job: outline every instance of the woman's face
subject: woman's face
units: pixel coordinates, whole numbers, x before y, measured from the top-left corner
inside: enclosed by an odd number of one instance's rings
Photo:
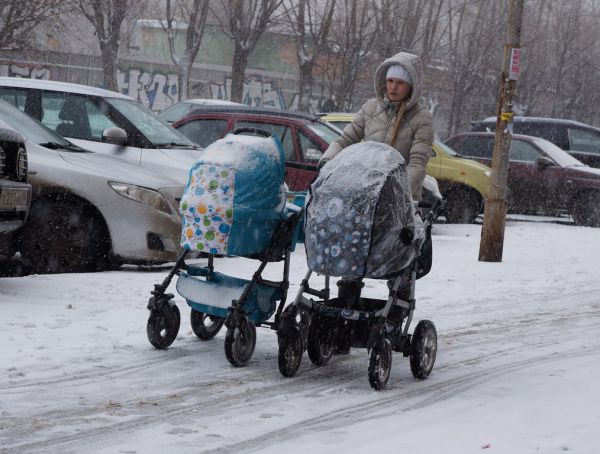
[[[403,101],[409,97],[413,86],[400,79],[396,78],[388,78],[386,81],[386,87],[387,95],[388,99],[392,102],[398,102]]]

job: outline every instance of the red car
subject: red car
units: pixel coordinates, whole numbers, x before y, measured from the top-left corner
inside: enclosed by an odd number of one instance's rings
[[[509,211],[520,213],[547,214],[570,213],[577,224],[600,227],[600,169],[590,167],[582,163],[549,141],[536,137],[521,135],[512,135],[508,171]],[[445,142],[462,156],[474,159],[491,167],[494,139],[494,133],[464,133],[449,138]]]
[[[318,161],[331,142],[341,135],[341,131],[329,124],[321,120],[319,116],[300,113],[239,106],[199,106],[184,117],[173,123],[173,127],[199,145],[205,147],[224,136],[229,131],[239,128],[259,128],[272,133],[280,139],[284,148],[286,160],[286,182],[291,191],[305,191],[316,176]]]

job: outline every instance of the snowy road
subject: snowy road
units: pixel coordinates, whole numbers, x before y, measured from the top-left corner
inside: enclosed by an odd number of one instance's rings
[[[358,350],[334,358],[326,367],[316,368],[305,356],[297,376],[286,380],[278,373],[276,335],[267,329],[259,329],[255,355],[247,368],[232,368],[223,355],[223,331],[213,341],[201,342],[190,332],[187,305],[177,296],[183,319],[178,338],[167,352],[153,349],[145,338],[146,302],[153,284],[162,280],[166,270],[139,271],[132,269],[112,272],[0,279],[0,452],[190,453],[211,452],[360,452],[369,451],[419,453],[471,453],[486,449],[498,453],[600,452],[597,429],[600,425],[600,296],[600,230],[544,223],[512,222],[507,224],[503,263],[478,263],[480,226],[434,225],[434,267],[431,274],[418,282],[415,319],[433,319],[439,334],[439,352],[432,376],[426,381],[413,380],[407,359],[396,353],[388,390],[375,393],[368,384],[366,351]],[[248,279],[257,262],[240,259],[218,259],[218,270]],[[293,256],[291,278],[293,295],[306,268],[302,246]],[[384,299],[387,289],[383,281],[368,281],[363,294]],[[279,277],[279,264],[269,265],[267,278]]]

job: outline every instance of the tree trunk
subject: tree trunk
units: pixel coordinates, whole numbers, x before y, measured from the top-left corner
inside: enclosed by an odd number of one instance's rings
[[[234,53],[232,67],[232,75],[231,92],[230,101],[242,103],[243,101],[243,88],[245,75],[245,71],[247,67],[249,52],[236,46]]]
[[[101,46],[102,61],[104,76],[104,84],[106,89],[119,92],[117,77],[117,47],[110,41]]]
[[[310,101],[312,94],[312,90],[314,82],[313,69],[314,63],[311,62],[303,65],[299,65],[299,102],[298,107],[300,111],[305,112],[310,112]]]

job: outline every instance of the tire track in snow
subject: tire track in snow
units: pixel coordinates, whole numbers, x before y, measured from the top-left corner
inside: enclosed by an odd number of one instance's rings
[[[442,402],[458,395],[463,391],[491,380],[504,374],[516,371],[536,365],[558,361],[566,357],[581,357],[600,353],[600,345],[586,350],[579,349],[529,358],[462,375],[445,381],[394,394],[389,396],[384,392],[385,397],[368,402],[339,409],[269,432],[253,438],[226,445],[220,448],[202,451],[203,454],[224,454],[244,452],[255,452],[274,445],[300,437],[308,431],[322,432],[342,427],[417,409]]]
[[[502,364],[481,370],[472,371],[473,357],[460,363],[436,369],[436,378],[446,369],[458,369],[462,366],[469,371],[440,382],[430,383],[425,381],[423,386],[406,386],[406,377],[391,384],[392,390],[368,395],[377,397],[366,402],[348,406],[265,433],[257,437],[241,441],[205,452],[214,453],[231,453],[255,451],[280,441],[300,436],[303,429],[314,430],[328,430],[349,424],[434,404],[457,395],[462,391],[503,374],[548,361],[555,361],[567,356],[583,356],[600,351],[600,345],[584,350],[576,349],[542,355]],[[198,398],[197,388],[188,390],[178,401],[189,399],[194,401],[181,405],[169,401],[169,396],[156,403],[159,413],[140,415],[129,421],[85,429],[78,433],[59,436],[44,440],[27,441],[28,429],[15,436],[24,438],[6,450],[0,448],[0,452],[32,452],[38,450],[54,452],[64,452],[84,445],[88,447],[109,438],[113,439],[137,429],[166,422],[176,418],[193,416],[198,419],[200,407],[204,419],[223,414],[223,408],[234,409],[247,407],[249,403],[248,388],[241,390],[230,396],[219,396],[208,400],[200,399],[200,403],[191,398]],[[283,379],[278,383],[267,383],[263,386],[252,390],[252,394],[261,398],[252,402],[256,406],[279,397],[285,392],[306,395],[322,393],[334,387],[344,388],[352,386],[360,381],[366,383],[366,378],[348,377],[348,370],[337,370],[332,367],[313,368],[308,373],[290,380]],[[79,420],[97,417],[106,413],[106,408],[98,408],[84,414],[72,414],[54,419],[51,427],[68,427]],[[123,410],[139,413],[139,409],[131,402],[122,405]],[[490,357],[508,354],[505,352],[491,352]],[[539,342],[539,348],[547,347],[547,342]],[[231,386],[231,382],[223,381],[227,386]],[[209,385],[204,382],[201,387]]]
[[[40,426],[31,430],[31,418],[4,418],[5,423],[0,433],[5,440],[12,439],[14,444],[9,448],[24,451],[40,449],[44,450],[112,438],[148,425],[163,423],[171,419],[189,416],[198,417],[198,408],[202,409],[202,417],[222,415],[225,407],[245,407],[252,404],[259,406],[286,393],[306,395],[323,393],[334,388],[343,389],[350,386],[363,386],[368,389],[365,364],[361,364],[361,378],[354,376],[345,365],[356,371],[359,367],[352,367],[359,354],[337,357],[329,367],[308,369],[302,366],[299,376],[293,379],[265,380],[265,369],[256,367],[242,368],[216,369],[200,381],[190,373],[185,382],[174,382],[176,396],[171,387],[160,396],[139,396],[118,402],[118,410],[136,417],[123,423],[115,423],[108,418],[110,412],[105,401],[89,407],[70,409],[62,408],[39,414]],[[370,419],[378,408],[385,410],[393,401],[396,412],[399,398],[408,399],[419,396],[426,403],[428,399],[434,402],[450,397],[476,382],[522,366],[533,361],[529,359],[455,377],[441,383],[432,383],[417,389],[390,389],[372,403],[364,403],[338,410],[270,432],[277,437],[289,438],[295,427],[311,427],[312,423],[328,428],[329,421],[347,413],[351,414],[371,410]],[[477,365],[511,355],[525,347],[532,350],[544,348],[552,344],[559,345],[565,333],[543,327],[561,321],[581,319],[583,312],[573,313],[565,312],[538,321],[538,330],[550,334],[542,339],[536,334],[531,335],[533,341],[521,337],[518,344],[473,356],[460,361],[439,365],[434,370],[435,376],[461,369],[471,369]],[[195,352],[189,350],[170,353],[150,362],[139,363],[133,367],[123,367],[100,378],[87,375],[83,384],[87,386],[115,380],[121,376],[148,369],[151,377],[155,367],[165,370],[165,361],[170,363],[194,356]],[[503,319],[502,324],[475,332],[469,327],[451,332],[450,337],[468,342],[468,338],[482,334],[507,334],[507,327],[514,326],[516,320],[524,317],[520,313],[518,317]],[[108,424],[91,428],[81,427],[79,433],[54,436],[61,428],[81,426],[81,420],[90,420],[95,418],[106,419]],[[542,356],[540,360],[582,352],[578,349]],[[585,322],[592,323],[599,317],[598,313],[585,311]],[[258,449],[263,445],[266,434],[250,440]],[[446,353],[461,352],[462,345],[446,345]],[[270,355],[269,371],[277,376],[276,361]],[[391,387],[407,385],[407,378],[390,383]],[[222,448],[234,452],[237,443]],[[186,364],[185,371],[192,371],[196,365]],[[66,383],[71,386],[80,379],[76,377]],[[159,387],[162,376],[152,378]],[[249,401],[249,393],[260,398]],[[213,397],[205,398],[207,388]],[[42,439],[48,431],[51,438]],[[40,387],[46,386],[46,382],[39,382]],[[520,335],[512,331],[509,336]],[[588,353],[599,347],[583,351]],[[405,402],[405,410],[411,409]],[[424,405],[418,399],[418,406]],[[29,394],[31,389],[23,389]],[[391,390],[393,396],[387,397]]]

